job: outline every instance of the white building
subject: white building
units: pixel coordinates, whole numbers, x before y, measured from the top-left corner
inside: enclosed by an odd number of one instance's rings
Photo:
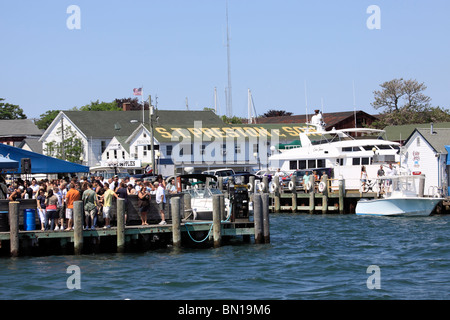
[[[425,174],[425,186],[424,195],[433,195],[439,192],[444,195],[448,195],[449,177],[448,152],[446,148],[450,148],[450,128],[434,128],[432,124],[429,128],[416,128],[405,142],[405,150],[402,157],[402,166],[407,168],[412,174],[416,175]]]
[[[299,132],[304,129],[304,124],[242,124],[238,125],[226,124],[212,111],[187,111],[155,110],[151,127],[149,113],[147,109],[143,115],[142,111],[62,111],[43,134],[40,140],[43,144],[43,153],[49,155],[65,138],[62,134],[62,127],[66,133],[69,129],[82,143],[84,152],[80,157],[79,162],[91,167],[98,166],[114,166],[125,164],[129,167],[137,167],[144,168],[148,165],[152,166],[152,134],[153,136],[153,151],[155,162],[155,170],[164,175],[170,175],[176,172],[182,172],[187,167],[194,167],[197,172],[214,168],[230,167],[240,171],[249,171],[268,166],[267,161],[272,152],[270,147],[298,140]]]

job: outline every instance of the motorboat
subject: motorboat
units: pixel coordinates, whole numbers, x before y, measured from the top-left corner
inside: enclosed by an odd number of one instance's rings
[[[362,166],[365,166],[366,171],[369,178],[373,178],[377,176],[377,172],[380,166],[388,167],[389,164],[395,164],[400,162],[400,153],[401,148],[399,143],[387,140],[385,131],[376,129],[364,128],[333,129],[326,131],[323,125],[312,124],[308,124],[307,128],[299,134],[301,144],[294,148],[280,149],[268,159],[273,167],[275,163],[280,167],[281,171],[292,172],[299,170],[317,170],[318,172],[322,169],[333,168],[333,177],[345,179],[345,189],[360,189],[361,185],[360,179]]]
[[[382,193],[382,197],[373,200],[363,199],[359,201],[356,206],[355,213],[358,215],[393,216],[429,216],[440,202],[444,198],[436,197],[428,197],[420,196],[418,190],[424,183],[420,183],[419,179],[425,179],[421,176],[399,175],[401,176],[389,176],[378,179],[379,187]]]

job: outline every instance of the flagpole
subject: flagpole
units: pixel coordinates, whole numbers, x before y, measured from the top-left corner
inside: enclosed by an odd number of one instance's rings
[[[144,100],[143,85],[142,87],[141,93],[142,107],[142,123],[145,124],[145,115],[144,117],[145,111],[144,113],[145,107]]]

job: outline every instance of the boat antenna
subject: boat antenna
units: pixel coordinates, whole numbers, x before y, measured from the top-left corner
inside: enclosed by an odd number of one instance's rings
[[[232,111],[232,93],[231,78],[231,74],[230,53],[230,42],[229,29],[228,8],[228,0],[226,2],[226,17],[227,37],[227,61],[228,81],[228,89],[227,110],[227,115],[228,117],[232,117],[233,112]]]
[[[356,106],[355,89],[355,83],[353,79],[353,98],[354,114],[354,118],[355,128],[357,128],[356,110]]]

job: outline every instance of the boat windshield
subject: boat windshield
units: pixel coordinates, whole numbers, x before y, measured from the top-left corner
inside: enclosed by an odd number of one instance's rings
[[[222,194],[222,193],[219,189],[215,188],[210,188],[202,189],[192,188],[194,189],[189,189],[188,191],[192,198],[213,198],[211,197],[215,194]]]
[[[365,140],[369,139],[382,140],[386,140],[385,131],[381,130],[365,128],[354,128],[356,129],[337,130],[333,130],[322,133],[313,132],[310,136],[311,144],[316,145],[334,142],[354,140]]]

